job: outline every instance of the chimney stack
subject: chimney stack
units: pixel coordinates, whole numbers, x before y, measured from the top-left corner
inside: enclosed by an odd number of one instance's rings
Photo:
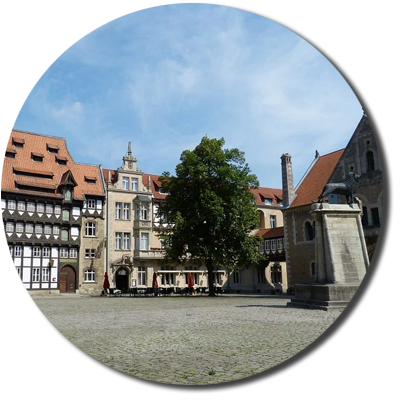
[[[281,156],[282,174],[282,187],[283,197],[282,202],[283,207],[288,207],[293,201],[295,196],[293,180],[292,164],[291,159],[291,154],[286,153]]]

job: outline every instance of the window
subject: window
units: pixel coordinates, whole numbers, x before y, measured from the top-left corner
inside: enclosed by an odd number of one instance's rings
[[[380,225],[380,221],[379,212],[378,208],[371,208],[372,222],[373,225],[377,225],[378,226]]]
[[[96,250],[94,249],[85,249],[85,258],[89,258],[94,259],[96,255]]]
[[[14,200],[8,200],[8,209],[11,210],[15,210],[16,208],[16,201]]]
[[[43,234],[43,225],[39,224],[36,224],[35,227],[35,233],[38,234]]]
[[[96,201],[93,199],[88,199],[87,202],[87,208],[90,209],[95,209],[96,205]]]
[[[95,271],[93,270],[86,270],[84,274],[84,278],[85,282],[95,282]]]
[[[363,211],[362,220],[362,226],[366,227],[367,225],[368,227],[368,212],[367,207],[363,206],[363,210],[361,211]]]
[[[50,248],[48,247],[43,247],[42,252],[42,256],[48,258],[46,257],[50,257]]]
[[[61,206],[59,205],[55,205],[54,208],[54,214],[56,215],[60,215],[61,213]]]
[[[52,229],[51,225],[45,225],[44,228],[44,232],[46,235],[50,235],[52,233]]]
[[[32,282],[39,282],[40,280],[40,268],[33,268],[32,271]]]
[[[312,262],[311,265],[311,274],[314,278],[316,274],[315,262]]]
[[[66,201],[70,201],[72,198],[72,194],[71,189],[67,188],[65,188],[64,193],[64,198]]]
[[[123,219],[128,220],[130,219],[130,204],[128,203],[124,203],[123,206]]]
[[[26,207],[26,206],[25,202],[18,201],[17,206],[18,211],[25,211]]]
[[[119,232],[115,233],[115,249],[120,250],[122,249],[122,233],[117,233]]]
[[[315,236],[314,228],[312,224],[308,221],[305,224],[304,228],[304,232],[306,241],[313,241]]]
[[[20,246],[15,246],[14,249],[14,257],[21,257],[22,255],[22,247]]]
[[[271,242],[271,250],[274,251],[276,250],[276,246],[277,242],[276,244],[276,239],[272,239]]]
[[[273,205],[273,199],[271,198],[264,198],[264,204],[267,205]]]
[[[232,273],[233,277],[233,283],[235,284],[239,284],[240,282],[240,275],[238,271],[235,271]]]
[[[129,178],[127,177],[123,177],[122,180],[122,185],[123,190],[129,190]]]
[[[366,155],[367,161],[367,171],[374,171],[375,169],[374,155],[372,151],[368,151]]]
[[[265,243],[265,249],[266,251],[270,251],[271,247],[270,249],[270,240],[265,240],[264,245]]]
[[[146,271],[145,267],[138,267],[138,285],[146,285]]]
[[[130,248],[130,233],[124,233],[123,236],[123,246],[124,250],[129,250]]]
[[[11,257],[13,254],[13,246],[11,245],[9,245],[9,250]]]
[[[49,268],[42,268],[42,282],[48,282],[49,280]]]
[[[85,235],[88,236],[92,236],[92,237],[96,236],[96,224],[93,222],[86,222],[85,227]]]
[[[1,199],[1,207],[2,209],[6,209],[6,200],[5,199]]]
[[[141,250],[148,250],[149,248],[149,234],[147,233],[141,233]]]
[[[37,246],[34,246],[33,249],[33,257],[40,257],[41,255],[41,248]]]
[[[276,226],[276,217],[275,215],[271,215],[270,218],[270,226],[271,228],[275,228]]]
[[[271,267],[271,281],[273,284],[277,284],[282,283],[282,274],[281,267],[279,263],[277,263],[272,266]]]
[[[30,223],[27,223],[25,226],[25,232],[28,233],[33,233],[34,231],[34,225]]]
[[[61,247],[60,250],[60,258],[68,258],[69,254],[69,253],[67,248]]]
[[[280,238],[278,239],[277,240],[277,246],[278,250],[283,250],[283,240],[284,239]]]
[[[136,178],[132,178],[131,181],[131,190],[133,191],[137,191],[138,189],[138,179]]]
[[[148,214],[149,206],[146,204],[141,204],[136,210],[136,218],[138,219],[147,220],[148,218]]]
[[[122,203],[118,202],[116,203],[115,204],[115,219],[121,219],[121,215]]]
[[[66,209],[63,209],[62,214],[62,220],[65,221],[69,221],[70,219],[70,211]]]
[[[19,233],[23,233],[24,229],[24,224],[20,222],[17,222],[16,225],[16,232]]]
[[[44,213],[45,209],[45,207],[43,203],[38,203],[36,206],[36,211],[39,213]]]
[[[53,211],[54,209],[53,205],[49,204],[46,204],[45,208],[46,214],[53,214]]]
[[[64,241],[68,241],[69,239],[69,233],[68,229],[62,229],[61,232],[61,240]]]
[[[58,225],[54,225],[53,228],[53,235],[59,235],[60,233],[60,226]]]
[[[72,258],[77,258],[78,256],[78,249],[76,248],[71,248],[69,252],[69,257]]]
[[[6,232],[14,232],[14,223],[12,222],[6,222]]]
[[[30,212],[35,212],[35,203],[33,202],[28,202],[27,205],[27,211]]]

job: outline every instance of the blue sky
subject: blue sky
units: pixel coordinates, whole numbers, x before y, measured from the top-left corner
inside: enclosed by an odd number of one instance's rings
[[[244,152],[251,169],[258,176],[261,186],[281,188],[280,156],[287,151],[292,155],[295,183],[299,180],[313,159],[316,150],[323,154],[345,147],[362,115],[361,105],[349,85],[328,60],[311,45],[289,30],[261,16],[229,7],[200,4],[180,4],[152,8],[124,16],[97,29],[69,48],[43,75],[26,100],[13,128],[48,135],[65,137],[75,161],[102,165],[106,168],[119,168],[127,149],[127,143],[131,140],[133,155],[137,157],[139,168],[147,173],[160,174],[164,171],[173,172],[183,150],[194,148],[204,135],[225,139],[227,148],[237,147]]]

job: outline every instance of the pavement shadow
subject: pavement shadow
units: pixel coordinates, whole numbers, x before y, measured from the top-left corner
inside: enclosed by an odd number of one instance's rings
[[[251,307],[266,308],[275,308],[286,309],[288,308],[286,304],[284,305],[246,305],[236,306],[234,307],[241,308]]]

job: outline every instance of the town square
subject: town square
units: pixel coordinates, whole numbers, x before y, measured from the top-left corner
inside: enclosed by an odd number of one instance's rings
[[[134,384],[186,390],[248,385],[264,377],[273,381],[284,370],[301,364],[326,342],[328,346],[364,297],[380,259],[388,212],[388,172],[374,113],[319,51],[282,25],[245,11],[217,5],[179,4],[130,13],[90,33],[62,54],[37,82],[15,121],[5,134],[1,192],[6,267],[14,273],[27,305],[25,335],[15,334],[17,358],[21,350],[28,366],[38,360],[37,383],[30,388],[50,395],[46,388],[54,385],[51,373],[59,368],[58,385],[61,395],[81,395],[77,390],[83,383],[85,392],[103,385],[105,397],[127,395],[123,383],[113,386],[98,368]],[[366,363],[371,362],[366,331],[336,351],[342,365],[330,373],[326,391],[332,395],[349,376],[340,373],[357,361],[350,356],[363,342]],[[304,385],[319,385],[322,372],[336,357],[316,358],[320,361],[309,367]],[[277,388],[284,397],[296,395],[298,389],[288,383]],[[36,340],[36,330],[45,323],[47,330]],[[9,302],[17,318],[19,306]],[[371,310],[371,326],[379,323]],[[40,366],[43,357],[47,362],[44,373]],[[9,371],[17,372],[12,359]]]

